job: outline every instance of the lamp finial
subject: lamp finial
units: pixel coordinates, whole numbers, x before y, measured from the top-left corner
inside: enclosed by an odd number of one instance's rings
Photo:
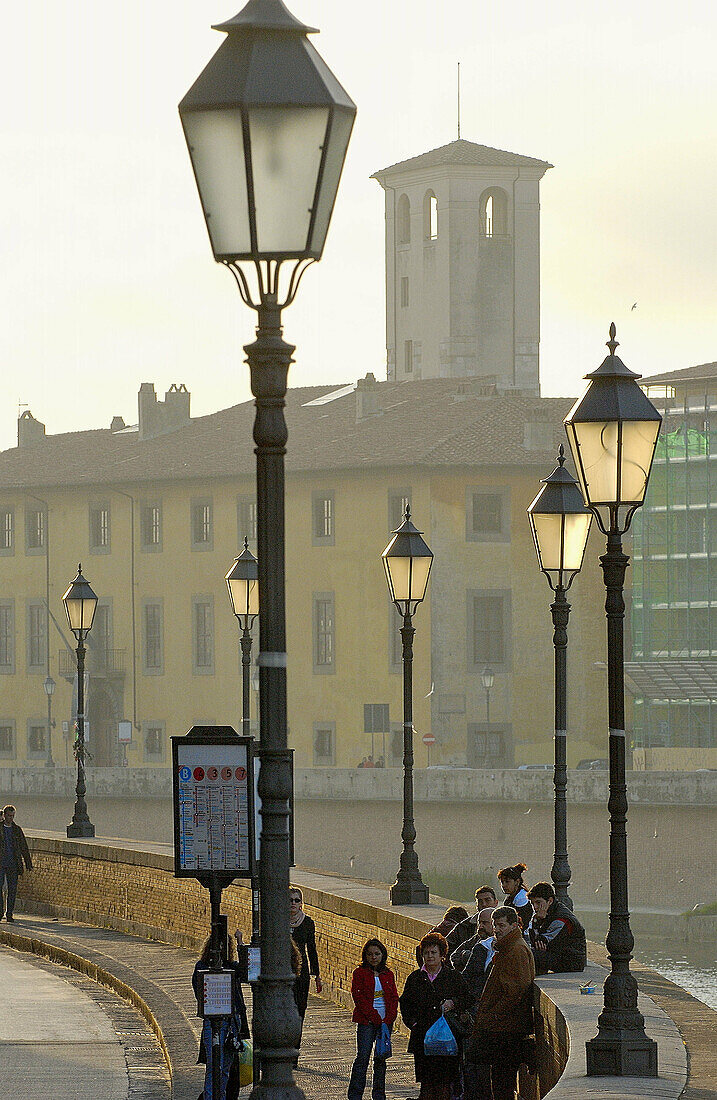
[[[248,536],[245,536],[244,539],[244,549],[245,551],[248,550]]]
[[[405,511],[405,521],[410,521],[411,513],[409,504],[407,504]]]
[[[562,467],[565,461],[565,453],[564,446],[562,443],[559,445],[558,458],[559,466]]]
[[[613,356],[619,343],[616,339],[616,327],[614,321],[610,325],[609,332],[610,340],[606,342],[611,354]]]

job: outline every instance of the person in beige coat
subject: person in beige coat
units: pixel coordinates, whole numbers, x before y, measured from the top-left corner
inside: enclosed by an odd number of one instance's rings
[[[490,1084],[487,1073],[479,1075],[482,1093],[476,1100],[513,1100],[519,1066],[524,1060],[524,1040],[533,1032],[533,986],[535,967],[532,954],[523,937],[519,916],[513,907],[501,906],[493,911],[492,920],[495,936],[495,956],[477,1007],[472,1045],[467,1057],[478,1065],[490,1067]]]

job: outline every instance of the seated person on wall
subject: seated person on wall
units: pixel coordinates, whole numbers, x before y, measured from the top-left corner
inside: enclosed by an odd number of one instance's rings
[[[538,882],[527,893],[534,910],[534,914],[525,933],[535,960],[536,973],[543,974],[549,972],[579,972],[585,969],[587,961],[585,930],[573,912],[556,900],[553,886],[546,882]]]
[[[450,956],[450,964],[463,976],[476,1003],[481,995],[495,951],[495,942],[492,921],[492,912],[498,907],[494,904],[482,910],[478,916],[478,928],[475,934],[452,952]]]
[[[497,899],[494,889],[488,885],[482,885],[475,890],[475,912],[461,921],[445,935],[449,946],[449,953],[453,951],[460,945],[476,934],[480,912],[487,908],[491,909],[497,907]]]
[[[439,924],[430,930],[436,932],[447,938],[450,931],[468,918],[468,911],[462,906],[455,905],[449,907],[445,912],[443,918]],[[422,963],[420,944],[416,948],[416,958],[419,968]]]

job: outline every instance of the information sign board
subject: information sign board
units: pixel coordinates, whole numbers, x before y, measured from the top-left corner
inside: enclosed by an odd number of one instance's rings
[[[207,971],[200,972],[202,980],[202,1016],[232,1016],[232,983],[234,976],[230,969],[217,972]]]
[[[172,737],[175,858],[175,876],[194,877],[220,871],[235,877],[251,877],[253,849],[253,764],[250,738],[240,738],[231,727],[195,726],[185,737]]]

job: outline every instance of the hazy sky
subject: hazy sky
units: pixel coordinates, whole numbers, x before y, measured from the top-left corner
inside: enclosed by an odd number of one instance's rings
[[[616,320],[623,358],[636,371],[651,373],[717,359],[717,141],[717,8],[706,0],[664,4],[650,0],[503,0],[502,4],[457,0],[362,0],[292,0],[291,11],[323,32],[312,40],[358,105],[358,116],[323,261],[307,274],[296,302],[285,314],[285,337],[298,347],[290,385],[349,381],[370,371],[385,378],[383,193],[371,172],[450,141],[456,137],[456,61],[462,69],[462,137],[546,160],[555,165],[542,181],[542,393],[577,394],[583,374],[600,363],[610,320]],[[233,15],[240,5],[222,0],[76,0],[12,5],[3,15],[2,99],[2,299],[0,447],[14,446],[19,401],[53,432],[107,426],[115,413],[134,423],[139,384],[154,381],[160,397],[173,381],[187,383],[197,416],[250,396],[241,346],[252,338],[253,314],[241,303],[231,276],[213,261],[178,117],[177,103],[224,38],[210,27]]]

